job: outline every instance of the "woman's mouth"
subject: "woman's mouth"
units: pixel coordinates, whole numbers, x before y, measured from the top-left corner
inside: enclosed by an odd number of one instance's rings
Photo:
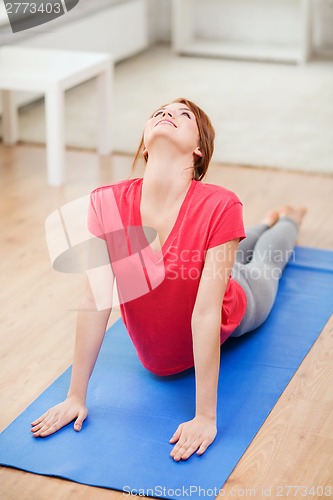
[[[162,124],[165,124],[173,126],[176,128],[178,127],[170,120],[167,119],[163,119],[159,121],[155,126]]]

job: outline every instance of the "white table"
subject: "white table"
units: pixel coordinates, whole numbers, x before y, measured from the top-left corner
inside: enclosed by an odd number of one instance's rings
[[[45,94],[46,117],[47,173],[49,185],[63,185],[65,172],[64,111],[64,94],[66,90],[96,76],[97,84],[98,122],[98,152],[102,155],[107,155],[111,153],[111,134],[110,129],[113,62],[110,54],[93,52],[66,51],[9,46],[2,46],[0,50],[0,92],[2,89],[3,109],[3,141],[7,144],[15,144],[18,138],[17,111],[12,91],[20,90],[41,92]]]

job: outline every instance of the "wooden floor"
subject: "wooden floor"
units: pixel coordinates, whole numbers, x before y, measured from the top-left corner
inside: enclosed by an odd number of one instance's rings
[[[47,251],[44,232],[44,221],[51,212],[65,203],[87,194],[95,187],[128,177],[131,160],[125,156],[101,159],[93,152],[67,151],[68,179],[65,187],[55,188],[46,186],[45,153],[44,148],[24,146],[6,147],[0,145],[1,278],[0,385],[1,401],[0,429],[3,429],[71,364],[74,338],[76,311],[81,295],[83,280],[81,275],[60,274],[52,270]],[[320,487],[332,486],[333,498],[333,323],[331,319],[223,488],[224,498],[271,498],[304,497],[305,490],[287,490],[287,486]],[[235,191],[244,202],[246,224],[256,223],[267,209],[287,203],[305,204],[309,211],[299,238],[299,244],[321,248],[333,249],[332,215],[333,211],[333,177],[317,175],[306,175],[275,170],[213,165],[206,181],[223,185]],[[81,485],[69,481],[35,475],[7,468],[0,468],[0,496],[1,500],[92,499],[119,500],[125,496],[119,492]],[[308,498],[326,498],[319,488],[317,495],[308,494]],[[110,321],[116,320],[120,312],[114,311]]]

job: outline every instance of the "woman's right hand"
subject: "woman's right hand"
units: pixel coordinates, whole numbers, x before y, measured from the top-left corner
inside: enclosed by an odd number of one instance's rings
[[[80,399],[74,396],[69,396],[66,400],[52,407],[30,424],[32,425],[31,431],[34,437],[45,437],[54,433],[75,419],[74,426],[74,430],[79,431],[81,430],[83,422],[86,418],[88,414],[88,410],[87,409]]]

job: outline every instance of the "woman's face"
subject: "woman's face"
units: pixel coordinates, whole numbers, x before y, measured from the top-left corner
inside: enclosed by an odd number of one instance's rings
[[[162,140],[166,140],[178,146],[181,153],[193,153],[202,156],[198,147],[199,139],[199,134],[195,116],[191,110],[185,105],[181,103],[171,103],[155,112],[146,124],[144,132],[144,141],[145,149],[148,151]]]

